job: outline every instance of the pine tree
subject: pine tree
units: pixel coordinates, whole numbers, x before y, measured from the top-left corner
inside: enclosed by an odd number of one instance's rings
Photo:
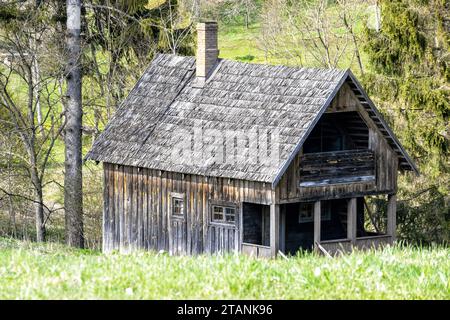
[[[422,207],[422,214],[426,216],[424,230],[435,229],[436,223],[442,228],[432,237],[432,241],[448,237],[448,199],[450,180],[449,158],[450,144],[450,127],[449,122],[450,110],[449,61],[449,3],[444,0],[387,0],[381,2],[381,30],[365,29],[365,48],[373,69],[372,73],[365,75],[366,86],[377,99],[406,148],[410,151],[419,164],[422,172],[421,178],[414,180],[407,176],[403,177],[401,185],[408,199],[415,194],[424,195],[428,198],[421,199],[414,196],[411,203],[403,206],[409,219],[415,219],[412,213],[418,214],[416,209]],[[436,210],[430,209],[433,201],[436,201]],[[435,215],[435,219],[428,219],[431,215]],[[422,234],[421,240],[428,238]]]

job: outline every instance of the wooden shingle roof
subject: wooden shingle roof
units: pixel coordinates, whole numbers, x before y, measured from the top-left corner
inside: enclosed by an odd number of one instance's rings
[[[195,80],[195,58],[161,54],[154,59],[94,144],[86,158],[98,161],[184,173],[276,183],[338,90],[345,81],[351,81],[353,76],[348,70],[301,68],[244,63],[220,59],[213,72],[203,87],[197,86]],[[236,139],[233,161],[207,161],[212,145],[226,148],[228,142],[219,137],[223,133],[229,137],[231,132],[258,132],[277,131],[279,144],[279,161],[269,164],[254,163],[241,153],[245,151],[252,152],[248,141],[240,144]],[[192,141],[192,152],[203,157],[193,157],[190,162],[182,157],[174,157],[174,146],[196,129],[202,129],[201,141]],[[414,165],[400,145],[400,155],[410,167],[406,168],[415,169]],[[390,130],[387,134],[394,142],[399,143]],[[223,154],[230,154],[231,150],[225,150]]]

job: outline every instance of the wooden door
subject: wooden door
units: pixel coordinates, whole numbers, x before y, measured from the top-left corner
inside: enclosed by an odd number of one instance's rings
[[[186,212],[184,202],[184,195],[180,194],[172,194],[171,196],[169,218],[169,253],[172,255],[185,255],[187,252],[187,233]]]
[[[210,205],[210,213],[207,237],[207,252],[214,253],[219,253],[234,252],[239,250],[240,241],[239,222],[239,209],[235,204],[220,203]]]

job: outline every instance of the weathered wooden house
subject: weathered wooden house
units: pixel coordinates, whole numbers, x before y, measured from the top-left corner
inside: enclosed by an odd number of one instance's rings
[[[350,70],[303,68],[242,63],[218,58],[217,24],[209,22],[198,24],[198,48],[196,58],[162,54],[155,58],[130,93],[104,131],[95,142],[87,158],[104,164],[104,204],[103,247],[105,251],[138,248],[169,251],[173,254],[191,254],[239,251],[260,256],[274,256],[279,252],[294,253],[300,248],[318,248],[330,251],[390,243],[395,239],[397,175],[399,170],[418,170]],[[387,198],[387,226],[382,234],[365,231],[364,197],[384,194]]]

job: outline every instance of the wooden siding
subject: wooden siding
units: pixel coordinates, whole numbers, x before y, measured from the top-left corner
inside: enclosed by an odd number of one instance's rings
[[[374,153],[370,150],[345,150],[343,151],[325,152],[316,154],[312,153],[301,156],[300,162],[299,173],[300,185],[309,185],[313,186],[334,184],[332,182],[352,182],[361,181],[356,179],[370,178],[374,179]]]
[[[260,245],[255,244],[243,243],[242,246],[242,253],[254,257],[259,257],[268,258],[272,257],[271,247]]]
[[[324,186],[306,187],[299,187],[300,181],[300,171],[301,161],[303,154],[302,150],[298,153],[286,171],[276,188],[277,194],[279,194],[278,203],[287,203],[342,198],[348,198],[374,194],[388,194],[395,193],[397,188],[397,179],[398,157],[389,145],[383,135],[347,85],[344,85],[331,104],[327,112],[338,112],[357,111],[369,130],[369,150],[373,151],[375,160],[375,181],[367,181],[348,183],[333,184]]]
[[[167,250],[173,254],[194,254],[232,250],[238,250],[241,242],[240,226],[241,202],[248,202],[269,205],[274,203],[275,197],[269,183],[265,183],[222,178],[215,178],[190,175],[104,163],[104,196],[103,245],[104,251],[140,249]],[[233,203],[236,208],[236,225],[210,223],[210,204],[219,202]],[[183,218],[171,216],[171,196],[175,193],[183,196],[185,214]]]
[[[393,241],[392,237],[388,235],[375,235],[377,236],[372,236],[356,238],[355,243],[354,243],[349,239],[340,239],[325,241],[320,242],[321,245],[329,254],[334,255],[342,253],[349,253],[355,249],[362,250],[373,249],[377,249],[392,243]]]

